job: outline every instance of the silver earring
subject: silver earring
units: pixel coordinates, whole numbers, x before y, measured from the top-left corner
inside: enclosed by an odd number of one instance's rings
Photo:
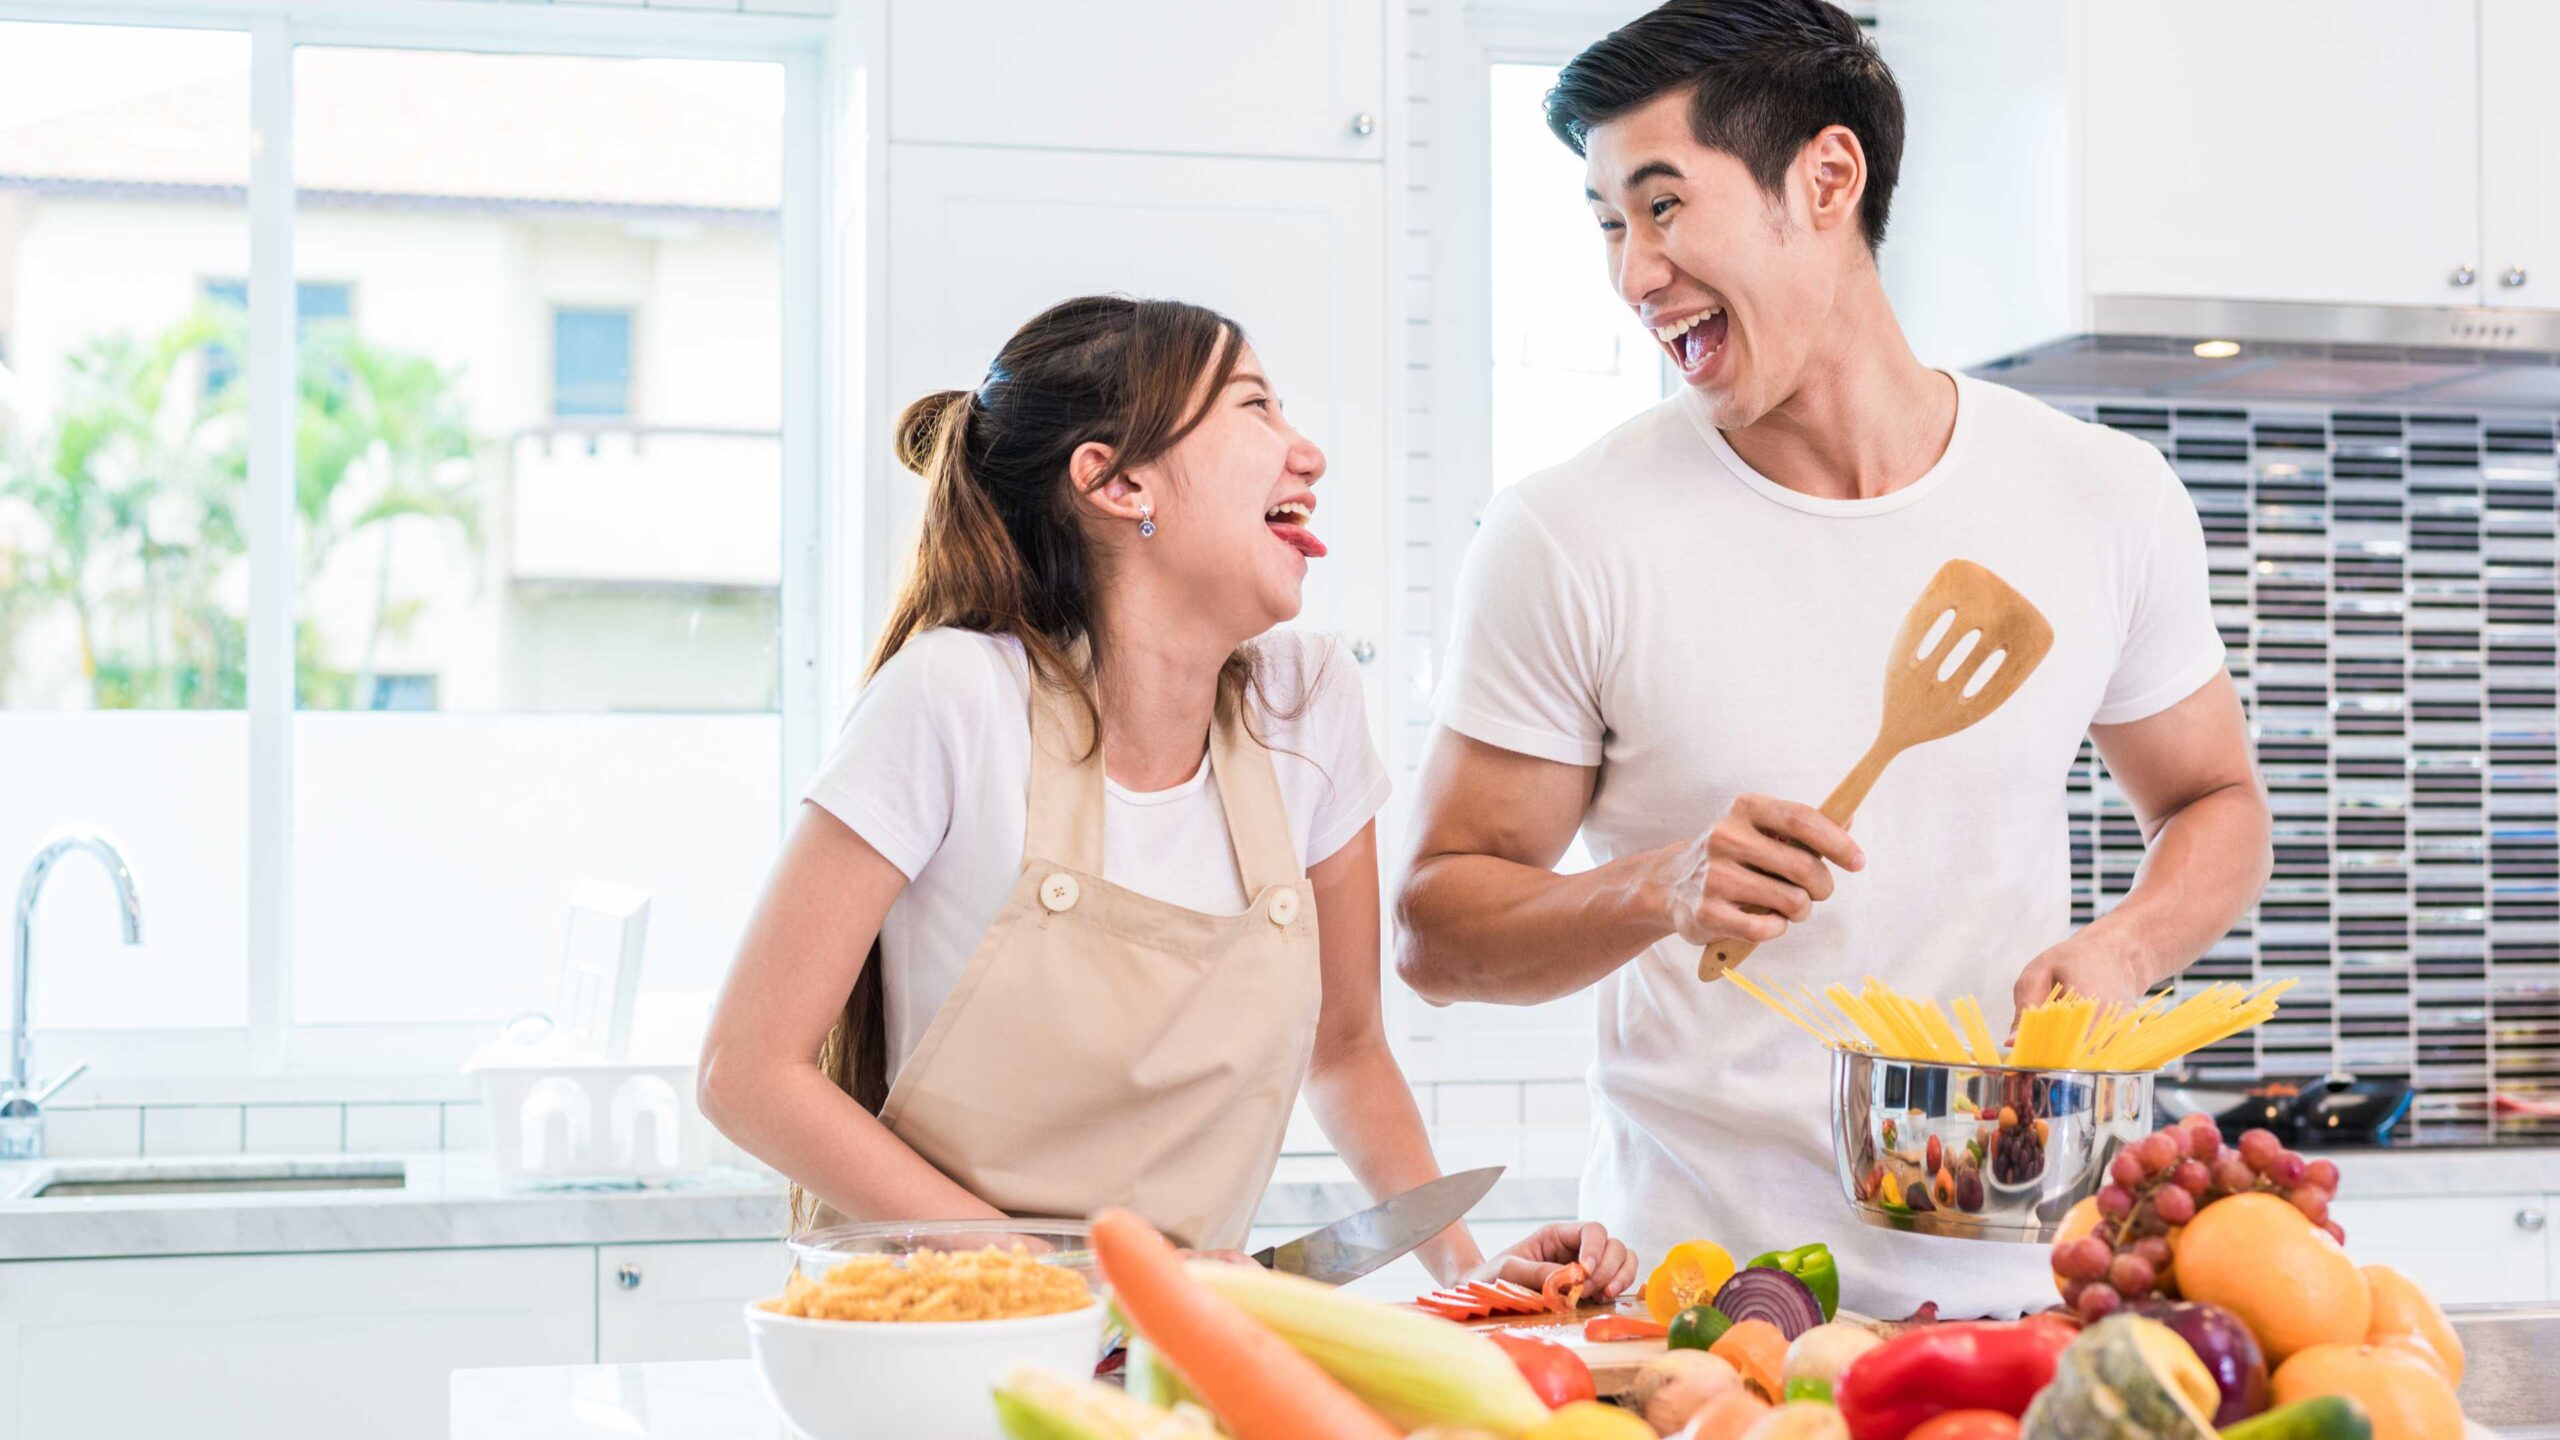
[[[1142,538],[1151,538],[1156,532],[1156,525],[1152,518],[1152,503],[1142,502],[1140,507],[1141,521],[1138,530]]]

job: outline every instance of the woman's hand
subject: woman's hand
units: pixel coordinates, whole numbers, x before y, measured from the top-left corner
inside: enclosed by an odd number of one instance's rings
[[[1198,1250],[1184,1249],[1177,1252],[1185,1260],[1199,1259],[1238,1265],[1252,1265],[1257,1263],[1247,1253],[1234,1249]]]
[[[1560,1222],[1544,1226],[1524,1240],[1491,1257],[1464,1278],[1474,1281],[1508,1280],[1533,1290],[1541,1289],[1548,1276],[1566,1263],[1579,1263],[1587,1274],[1586,1293],[1601,1299],[1613,1299],[1637,1283],[1636,1259],[1625,1243],[1610,1236],[1603,1226],[1595,1222]]]

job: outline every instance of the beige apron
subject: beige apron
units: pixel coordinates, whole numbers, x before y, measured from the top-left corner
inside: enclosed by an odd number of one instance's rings
[[[1008,1214],[1079,1217],[1111,1204],[1133,1209],[1179,1243],[1201,1248],[1240,1247],[1271,1174],[1312,1048],[1321,991],[1316,908],[1296,852],[1269,755],[1237,720],[1214,725],[1208,756],[1250,908],[1240,915],[1206,915],[1142,896],[1103,880],[1104,766],[1080,706],[1034,679],[1031,704],[1032,748],[1025,854],[1014,890],[891,1088],[879,1117],[894,1133],[951,1178]]]

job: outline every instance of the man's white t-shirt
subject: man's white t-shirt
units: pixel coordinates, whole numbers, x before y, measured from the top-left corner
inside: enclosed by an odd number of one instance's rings
[[[1836,896],[1747,962],[1755,971],[1816,986],[1873,975],[1920,996],[1977,995],[1998,1026],[2020,969],[2070,931],[2065,779],[2089,725],[2137,721],[2188,697],[2222,670],[2197,513],[2161,454],[2140,440],[2075,420],[2005,387],[1960,377],[1956,423],[1944,457],[1914,483],[1874,500],[1815,499],[1780,486],[1743,463],[1688,390],[1635,417],[1574,458],[1497,496],[1467,557],[1438,720],[1459,733],[1514,752],[1600,769],[1582,834],[1598,862],[1690,839],[1751,791],[1818,805],[1875,736],[1889,643],[1932,574],[1950,557],[1975,560],[2017,587],[2050,620],[2056,640],[2041,667],[2002,708],[1964,733],[1906,752],[1885,771],[1853,822],[1867,867],[1840,875]],[[2045,1247],[1918,1237],[1862,1226],[1842,1200],[1829,1137],[1828,1054],[1736,988],[1697,980],[1698,947],[1672,937],[1598,982],[1598,1055],[1590,1077],[1597,1133],[1582,1183],[1582,1208],[1651,1258],[1686,1238],[1714,1239],[1737,1257],[1824,1240],[1839,1258],[1846,1305],[1891,1318],[1933,1299],[1952,1317],[2053,1304]]]
[[[893,1079],[958,981],[1019,876],[1025,841],[1030,756],[1028,667],[1018,640],[944,627],[917,634],[865,685],[826,763],[803,794],[858,834],[910,880],[885,917],[880,939],[890,1075]],[[1297,854],[1311,867],[1353,840],[1383,804],[1391,783],[1369,737],[1357,666],[1335,641],[1311,632],[1279,630],[1262,639],[1264,704],[1256,706],[1255,730],[1270,753]],[[1203,913],[1240,914],[1247,905],[1204,739],[1203,762],[1190,780],[1169,789],[1138,794],[1106,780],[1103,878],[1154,899]]]

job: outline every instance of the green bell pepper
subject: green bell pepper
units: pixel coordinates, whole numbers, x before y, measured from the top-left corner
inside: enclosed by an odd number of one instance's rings
[[[1773,1268],[1792,1275],[1805,1284],[1820,1304],[1826,1322],[1836,1317],[1839,1299],[1839,1277],[1834,1259],[1824,1244],[1816,1243],[1789,1250],[1767,1252],[1751,1259],[1744,1268]]]

